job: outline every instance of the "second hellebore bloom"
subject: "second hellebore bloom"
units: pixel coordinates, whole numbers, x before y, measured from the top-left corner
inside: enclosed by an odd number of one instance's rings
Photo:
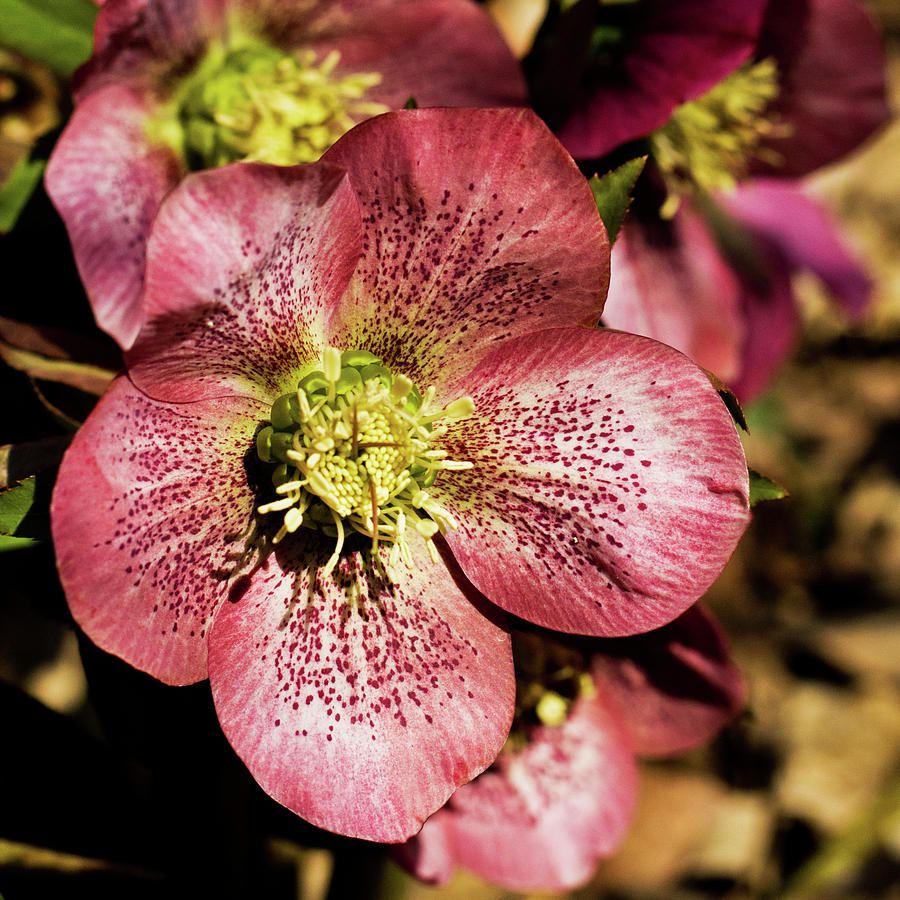
[[[608,281],[608,242],[588,186],[566,153],[530,111],[417,110],[377,116],[348,133],[317,164],[284,168],[244,162],[189,176],[164,201],[149,238],[144,298],[148,318],[117,380],[76,437],[62,465],[51,511],[59,569],[74,617],[97,644],[171,685],[209,678],[220,722],[233,746],[267,793],[307,819],[333,831],[384,841],[404,840],[459,787],[492,763],[508,734],[515,700],[509,637],[499,607],[548,628],[597,635],[630,635],[671,621],[700,597],[726,561],[748,521],[746,465],[732,421],[704,374],[678,352],[647,339],[595,329]]]
[[[186,173],[245,159],[285,165],[313,162],[354,124],[373,115],[404,106],[412,97],[421,106],[507,106],[524,104],[525,90],[519,69],[489,17],[470,0],[314,0],[304,3],[269,0],[107,0],[98,16],[93,57],[77,72],[74,113],[55,150],[47,170],[47,188],[67,225],[77,263],[98,324],[126,349],[133,343],[143,318],[139,297],[143,275],[146,237],[161,200]]]

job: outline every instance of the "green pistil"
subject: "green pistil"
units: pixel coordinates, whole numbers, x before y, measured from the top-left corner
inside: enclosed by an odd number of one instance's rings
[[[393,557],[401,555],[413,564],[404,538],[409,527],[424,537],[432,559],[438,559],[432,537],[456,526],[454,518],[427,493],[439,471],[471,469],[472,463],[452,460],[433,444],[446,432],[446,424],[472,414],[472,399],[463,397],[438,410],[431,410],[435,389],[429,388],[423,395],[406,376],[392,374],[379,358],[361,349],[342,352],[330,347],[324,352],[322,369],[308,373],[299,383],[297,390],[279,397],[272,406],[269,422],[257,434],[257,454],[262,461],[276,465],[272,478],[279,499],[259,507],[258,513],[282,512],[284,522],[273,540],[276,544],[301,527],[319,530],[336,539],[335,549],[322,574],[327,574],[337,563],[347,528],[371,538],[374,550],[382,540],[392,545]]]
[[[285,165],[314,162],[361,118],[388,111],[385,105],[364,100],[367,92],[382,80],[378,73],[355,73],[339,77],[334,74],[340,57],[334,50],[316,65],[314,51],[308,50],[292,55],[256,40],[235,37],[228,46],[218,43],[211,45],[205,57],[180,88],[162,119],[153,126],[159,137],[176,147],[192,170],[211,168],[243,159]]]
[[[651,151],[666,180],[669,196],[660,213],[667,217],[673,215],[678,206],[680,196],[697,188],[704,191],[731,190],[746,173],[749,162],[754,159],[763,159],[777,165],[780,157],[760,145],[767,137],[784,134],[786,128],[766,114],[767,108],[778,95],[778,74],[775,60],[768,59],[741,67],[700,97],[679,107],[665,125],[650,136]]]

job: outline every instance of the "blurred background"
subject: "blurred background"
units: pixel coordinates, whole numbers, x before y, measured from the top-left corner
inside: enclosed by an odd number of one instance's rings
[[[803,343],[763,397],[746,410],[750,431],[744,442],[750,464],[787,487],[788,499],[761,504],[737,553],[707,599],[727,630],[750,691],[747,711],[708,748],[673,760],[643,765],[640,806],[629,837],[617,854],[600,865],[595,880],[569,897],[635,900],[642,898],[900,898],[900,123],[895,123],[850,158],[816,175],[813,189],[832,209],[875,280],[875,303],[867,322],[851,328],[812,281],[799,283],[804,319]],[[214,896],[231,880],[253,871],[256,896],[310,900],[348,895],[366,882],[371,896],[489,898],[520,896],[494,888],[461,871],[442,889],[420,885],[384,859],[380,848],[324,834],[292,817],[262,794],[230,752],[216,726],[206,685],[169,689],[82,643],[70,623],[47,546],[6,553],[0,626],[0,890],[5,898],[67,896],[117,897]],[[25,254],[31,265],[25,277],[5,269],[1,315],[14,317],[29,293],[70,297],[72,273],[40,271],[41,251],[66,241],[61,226],[48,232],[47,198],[37,195],[6,255]],[[0,445],[50,434],[57,423],[38,398],[28,407],[27,378],[4,368]],[[900,4],[879,0],[871,5],[883,25],[889,50],[893,109],[900,108]],[[50,313],[56,325],[78,325],[90,317],[86,307],[57,303]],[[85,670],[103,672],[104,695],[88,695]]]

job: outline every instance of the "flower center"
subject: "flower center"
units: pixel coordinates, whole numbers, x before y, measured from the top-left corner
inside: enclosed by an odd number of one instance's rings
[[[777,165],[781,158],[777,153],[761,146],[762,141],[768,137],[784,134],[786,126],[766,114],[767,107],[778,95],[778,74],[775,60],[769,58],[739,68],[702,96],[679,107],[668,122],[650,136],[651,151],[664,176],[668,190],[668,197],[660,213],[665,217],[673,216],[679,204],[679,197],[695,188],[706,191],[734,189],[739,179],[745,176],[751,159],[761,159]]]
[[[169,109],[162,136],[177,147],[191,170],[210,168],[245,159],[284,165],[314,162],[359,120],[389,110],[385,105],[364,100],[368,90],[382,81],[378,73],[355,73],[337,77],[335,71],[341,55],[334,50],[317,64],[313,50],[302,50],[292,55],[254,39],[236,38],[229,47],[219,42],[212,44],[200,64],[183,84]]]
[[[507,746],[514,751],[522,750],[529,742],[531,730],[536,726],[558,727],[566,721],[576,701],[580,698],[591,698],[597,694],[590,671],[589,656],[577,647],[553,639],[545,635],[529,632],[513,631],[512,642],[517,684],[515,715]]]
[[[446,423],[469,417],[474,408],[471,398],[461,397],[439,410],[430,411],[435,391],[429,387],[423,396],[407,376],[392,374],[379,358],[364,350],[325,349],[322,369],[310,372],[299,383],[297,390],[279,397],[272,406],[269,422],[257,434],[257,452],[261,461],[277,465],[271,477],[279,499],[258,507],[258,513],[283,512],[283,523],[274,538],[274,544],[301,527],[322,531],[336,539],[335,549],[322,572],[327,575],[337,563],[347,527],[372,539],[373,551],[382,540],[393,544],[392,553],[413,564],[404,536],[410,526],[423,536],[433,561],[438,557],[432,537],[456,526],[454,518],[427,493],[439,471],[471,469],[472,463],[447,459],[447,452],[432,446],[446,431]]]

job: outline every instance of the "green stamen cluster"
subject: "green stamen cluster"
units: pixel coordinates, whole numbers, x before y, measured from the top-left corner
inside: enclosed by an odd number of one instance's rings
[[[471,399],[465,396],[436,411],[429,411],[435,392],[431,387],[422,395],[408,377],[392,374],[379,358],[364,350],[339,351],[328,347],[323,354],[323,367],[302,377],[297,390],[281,396],[273,403],[269,423],[257,434],[257,452],[261,461],[277,465],[271,478],[280,499],[258,507],[258,513],[281,512],[285,518],[273,541],[277,543],[301,527],[320,530],[336,539],[336,548],[323,570],[326,575],[337,563],[347,527],[372,539],[373,550],[381,540],[391,543],[394,557],[400,555],[413,564],[404,537],[409,526],[424,537],[432,559],[438,559],[432,537],[457,525],[452,516],[427,493],[439,471],[471,469],[472,463],[447,459],[447,453],[432,445],[447,429],[440,421],[455,421],[470,415],[474,408]]]
[[[669,195],[660,213],[666,217],[674,215],[681,195],[695,188],[705,190],[731,190],[746,173],[749,160],[757,158],[777,164],[780,157],[760,146],[765,138],[784,133],[784,127],[766,116],[766,108],[778,95],[778,73],[775,61],[770,58],[738,69],[702,96],[679,107],[667,124],[650,136],[651,150],[666,179]]]
[[[232,48],[215,43],[175,99],[170,121],[164,130],[176,140],[188,166],[193,170],[215,167],[242,159],[285,165],[314,162],[361,118],[388,111],[385,105],[364,100],[366,92],[382,80],[378,73],[354,73],[337,79],[334,72],[341,56],[333,50],[316,66],[314,51],[308,50],[292,55],[258,41],[245,42]]]

